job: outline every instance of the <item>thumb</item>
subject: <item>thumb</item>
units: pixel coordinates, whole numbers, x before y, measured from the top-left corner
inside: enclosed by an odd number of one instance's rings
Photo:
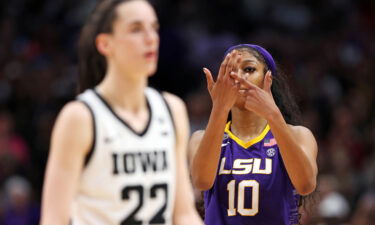
[[[272,95],[271,89],[272,83],[272,79],[273,81],[272,75],[270,70],[268,70],[265,76],[263,85],[263,89],[267,92]]]
[[[209,69],[205,68],[203,68],[203,72],[205,73],[207,82],[207,87],[210,92],[215,82],[214,81],[211,73]]]

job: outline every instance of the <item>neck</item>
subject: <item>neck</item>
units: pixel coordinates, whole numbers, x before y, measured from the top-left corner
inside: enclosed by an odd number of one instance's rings
[[[97,89],[103,96],[112,106],[121,108],[129,110],[132,112],[136,113],[145,108],[146,108],[146,99],[144,94],[144,90],[147,85],[147,80],[146,76],[139,75],[133,74],[132,75],[117,71],[113,69],[112,70],[108,70],[103,81],[98,85]]]
[[[267,124],[267,120],[259,116],[253,112],[235,107],[231,110],[232,115],[232,119],[231,126],[230,128],[232,133],[243,140],[249,139],[249,140],[256,137],[263,131]]]

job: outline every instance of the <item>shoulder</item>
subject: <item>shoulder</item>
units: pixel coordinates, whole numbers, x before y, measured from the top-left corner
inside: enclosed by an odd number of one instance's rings
[[[68,145],[72,148],[79,146],[80,149],[88,150],[91,143],[94,137],[93,132],[94,127],[93,116],[90,111],[87,105],[82,102],[78,101],[73,101],[68,103],[63,107],[58,116],[53,130],[53,142],[58,144],[60,146],[64,146]]]
[[[205,132],[204,130],[196,130],[191,136],[190,141],[189,139],[188,150],[188,162],[191,162],[196,152],[203,137]]]
[[[92,117],[90,109],[86,104],[80,101],[71,101],[64,106],[60,112],[58,118],[58,120],[62,120],[70,124],[78,126],[85,124],[90,124],[91,122]]]
[[[291,130],[293,134],[298,140],[301,144],[308,144],[309,146],[313,146],[317,151],[317,143],[315,138],[311,130],[306,127],[302,126],[300,126],[288,125]]]
[[[172,112],[173,113],[177,113],[181,112],[186,111],[186,107],[185,104],[181,98],[171,93],[167,92],[162,92],[162,94],[170,108],[171,108]]]
[[[188,121],[188,116],[186,106],[183,100],[179,97],[175,95],[168,92],[162,92],[163,97],[165,100],[168,107],[169,108],[173,118],[174,122],[177,127],[181,126],[185,127],[187,125],[183,125],[189,122]]]
[[[290,128],[293,133],[294,134],[300,136],[300,135],[305,136],[309,136],[315,139],[313,134],[310,129],[306,128],[308,127],[292,125],[288,124],[289,129]]]
[[[189,124],[187,112],[185,104],[182,99],[177,96],[167,92],[163,92],[162,94],[169,108],[172,115],[171,115],[175,126],[177,137],[177,141],[178,145],[180,145],[185,146],[187,142],[189,133]]]
[[[206,130],[198,130],[194,132],[191,136],[190,141],[190,145],[195,145],[199,143],[200,143],[200,142],[202,139],[204,135],[205,131]]]

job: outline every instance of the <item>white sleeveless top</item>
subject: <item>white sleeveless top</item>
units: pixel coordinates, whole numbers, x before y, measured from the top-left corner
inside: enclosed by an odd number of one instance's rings
[[[94,90],[87,90],[76,98],[81,101],[90,109],[94,122],[94,139],[92,150],[88,155],[85,166],[79,180],[77,193],[74,199],[71,224],[76,225],[111,225],[138,224],[142,225],[155,224],[172,224],[172,218],[175,194],[175,130],[173,120],[169,108],[161,94],[152,88],[147,88],[145,92],[149,111],[149,120],[145,130],[141,133],[136,132],[112,110],[108,103]]]

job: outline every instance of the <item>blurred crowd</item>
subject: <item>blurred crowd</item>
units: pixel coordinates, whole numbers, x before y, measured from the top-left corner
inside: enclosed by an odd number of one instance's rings
[[[157,74],[150,79],[151,86],[175,93],[184,99],[188,107],[192,132],[205,127],[210,111],[210,101],[201,67],[206,66],[216,73],[226,48],[237,43],[255,43],[263,46],[270,51],[283,71],[289,75],[290,85],[301,108],[304,125],[311,129],[317,138],[319,149],[318,162],[319,174],[317,191],[305,199],[301,211],[303,225],[375,225],[375,73],[375,0],[319,0],[313,1],[273,0],[219,0],[215,1],[201,0],[153,0],[161,25],[160,33],[161,39],[159,68]],[[97,0],[14,0],[0,2],[0,225],[38,225],[42,184],[48,153],[50,134],[57,113],[66,102],[73,99],[76,94],[77,76],[77,51],[76,44],[80,27]]]

